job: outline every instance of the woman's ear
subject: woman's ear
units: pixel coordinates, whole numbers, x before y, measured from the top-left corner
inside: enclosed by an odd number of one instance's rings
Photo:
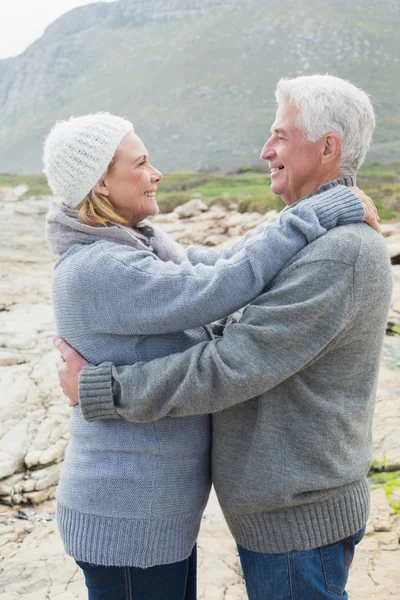
[[[94,191],[99,194],[101,194],[105,196],[109,196],[109,191],[104,177],[102,177],[96,184],[94,187]]]

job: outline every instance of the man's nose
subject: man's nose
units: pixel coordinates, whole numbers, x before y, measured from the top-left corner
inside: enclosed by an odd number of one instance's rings
[[[260,157],[264,160],[269,160],[275,156],[275,152],[270,143],[269,139],[264,145],[261,151]]]

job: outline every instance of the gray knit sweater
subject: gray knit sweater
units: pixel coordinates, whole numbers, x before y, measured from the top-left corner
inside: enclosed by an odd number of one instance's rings
[[[95,228],[79,223],[74,212],[57,205],[48,216],[47,234],[51,247],[62,255],[56,264],[54,274],[54,308],[58,333],[94,364],[109,360],[119,365],[157,358],[185,350],[211,337],[204,325],[241,307],[258,295],[294,254],[338,222],[363,220],[362,205],[347,188],[339,187],[285,212],[280,220],[245,237],[230,250],[207,252],[189,248],[187,255],[164,234],[147,223],[134,230],[118,226]],[[189,556],[196,539],[203,508],[207,500],[210,484],[210,422],[208,416],[193,416],[185,419],[165,418],[153,423],[134,423],[95,413],[104,420],[89,422],[83,418],[80,407],[75,407],[70,424],[71,441],[66,454],[57,495],[59,527],[67,552],[77,559],[100,565],[131,565],[143,567],[179,561]]]
[[[354,533],[366,523],[369,504],[369,491],[366,476],[372,457],[371,429],[379,362],[391,292],[391,278],[389,261],[383,238],[363,223],[334,229],[296,255],[258,298],[246,308],[240,321],[226,328],[223,338],[198,344],[185,352],[151,362],[120,368],[107,364],[85,367],[80,378],[80,402],[87,417],[99,412],[143,423],[168,415],[172,417],[213,413],[213,438],[212,453],[213,481],[227,521],[237,542],[252,551],[274,553],[308,549],[332,543]],[[95,387],[100,393],[96,401],[93,397]],[[115,407],[110,393],[113,382]]]

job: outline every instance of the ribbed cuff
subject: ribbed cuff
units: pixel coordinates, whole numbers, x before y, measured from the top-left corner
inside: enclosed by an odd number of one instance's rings
[[[364,207],[361,201],[347,186],[339,185],[304,200],[313,206],[321,226],[329,230],[337,225],[343,225],[363,221],[365,217]]]
[[[90,365],[86,365],[81,372],[79,382],[79,401],[83,417],[88,421],[93,421],[101,419],[119,418],[115,409],[113,401],[112,386],[112,363],[103,363],[98,366]]]

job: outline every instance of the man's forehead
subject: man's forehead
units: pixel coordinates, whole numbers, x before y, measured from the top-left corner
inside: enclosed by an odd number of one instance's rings
[[[286,129],[284,124],[282,119],[276,118],[275,119],[275,120],[271,126],[270,131],[272,133],[285,133],[287,130],[287,125],[286,123]]]
[[[291,129],[297,128],[296,126],[296,122],[298,111],[294,106],[279,106],[276,112],[275,119],[270,129],[271,133],[287,133]]]

